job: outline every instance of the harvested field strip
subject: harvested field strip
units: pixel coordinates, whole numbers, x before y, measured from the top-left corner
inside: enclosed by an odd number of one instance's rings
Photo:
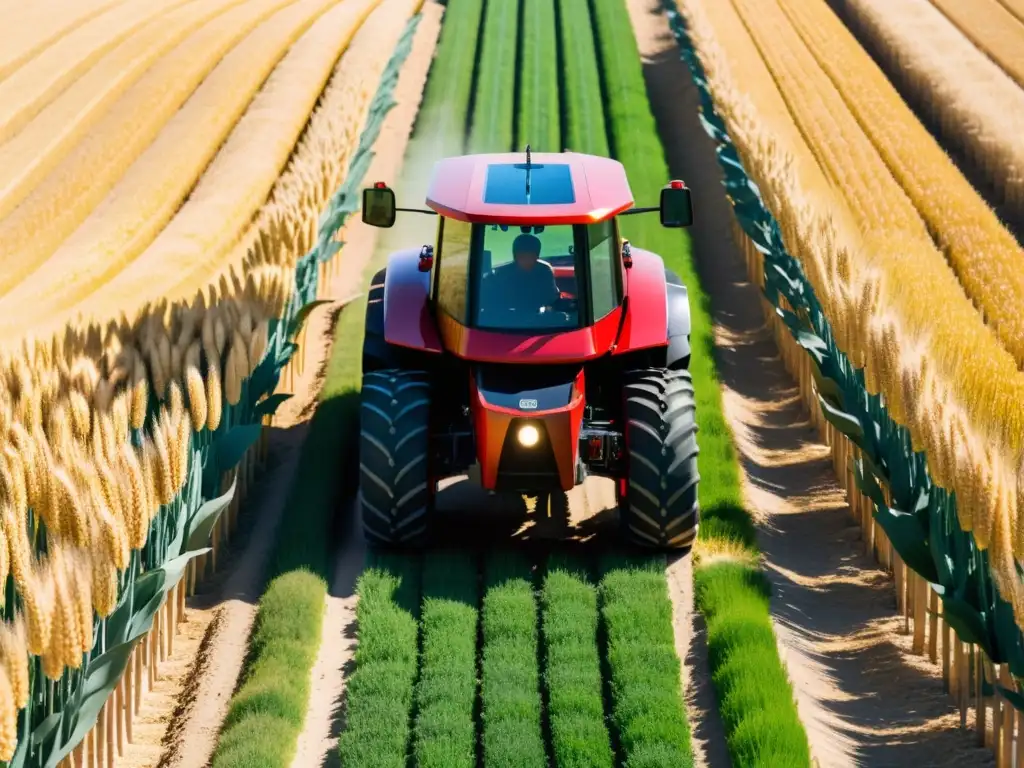
[[[6,22],[0,33],[0,80],[4,79],[20,66],[82,25],[116,5],[120,5],[128,0],[68,0],[64,2],[59,14],[55,14],[52,7],[44,4],[28,4],[15,0],[8,0],[8,7],[0,8],[0,14]]]
[[[483,762],[489,768],[544,768],[548,763],[542,729],[542,710],[538,660],[538,610],[532,581],[533,573],[530,561],[519,553],[496,552],[485,557],[485,588],[482,610],[482,638],[481,685]]]
[[[633,564],[613,557],[602,562],[603,575],[600,587],[602,625],[607,644],[606,663],[610,673],[611,720],[623,764],[668,767],[693,765],[690,731],[681,697],[680,661],[675,652],[671,605],[664,573],[665,559],[655,557]]]
[[[614,758],[605,721],[601,661],[598,643],[598,610],[597,589],[590,583],[582,559],[552,556],[548,562],[541,592],[541,626],[544,666],[544,682],[553,764],[558,767],[613,768]]]
[[[300,569],[277,577],[261,598],[250,643],[250,652],[255,660],[247,669],[242,686],[233,697],[224,724],[224,729],[212,759],[212,768],[241,768],[258,765],[262,768],[288,768],[295,752],[296,739],[305,719],[310,691],[310,672],[320,643],[326,585],[322,578]]]
[[[997,0],[930,0],[933,4],[951,20],[975,46],[995,62],[1020,86],[1024,88],[1024,22]]]
[[[104,112],[158,60],[203,24],[245,0],[191,0],[191,2],[149,22],[107,54],[38,113],[21,131],[5,142],[0,142],[0,220],[28,195],[32,188],[63,159]]]
[[[516,146],[521,147],[529,143],[534,151],[558,151],[562,150],[559,90],[559,67],[556,55],[558,48],[555,4],[558,0],[522,0],[522,53],[520,67],[516,138]]]
[[[470,133],[468,140],[468,152],[511,151],[515,124],[514,108],[516,85],[518,2],[503,0],[487,1],[483,32],[480,42],[481,49]]]
[[[588,0],[557,0],[560,20],[558,31],[563,58],[562,80],[563,128],[563,145],[570,150],[608,156],[609,152],[600,82],[599,69],[592,64],[596,61],[595,37]]]
[[[1024,251],[910,110],[893,87],[823,0],[780,0],[781,7],[858,122],[925,221],[931,235],[948,260],[966,292],[992,330],[1019,365],[1024,365],[1024,314],[1018,310],[1024,302],[1024,273],[1018,267],[1024,260]]]
[[[679,665],[672,646],[671,608],[664,575],[664,561],[655,557],[640,568],[615,570],[602,580],[602,615],[607,636],[609,666],[612,672],[617,736],[623,756],[651,754],[649,765],[670,765],[692,761],[686,713],[679,705],[669,704],[669,695],[679,698]],[[747,581],[738,585],[738,599],[759,607],[759,620],[771,626],[767,603],[758,603],[755,525],[743,502],[738,461],[732,434],[722,410],[710,301],[702,288],[696,260],[717,257],[717,253],[693,254],[689,238],[660,226],[657,220],[639,217],[624,221],[624,236],[659,254],[688,288],[692,324],[690,365],[697,398],[697,415],[700,431],[701,521],[693,579],[713,578],[699,558],[725,552],[740,559],[735,566],[748,575]],[[617,95],[607,115],[614,154],[625,166],[633,188],[652,194],[671,177],[647,97],[642,67],[628,13],[622,0],[593,0],[605,90]],[[739,716],[725,736],[735,765],[808,765],[810,748],[798,715],[784,667],[774,641],[761,648],[761,662],[771,673],[772,690],[763,693],[754,686],[743,688],[733,701]],[[638,705],[656,707],[665,719],[661,738],[637,739],[644,726],[626,714],[635,694]],[[634,665],[629,653],[614,656],[617,641],[636,643],[652,660]],[[647,634],[629,639],[632,626],[623,617],[636,610],[636,621],[647,621]],[[663,665],[662,682],[636,683],[654,663]],[[649,596],[649,601],[633,606],[618,602],[632,588]],[[776,728],[800,733],[798,739],[775,743],[770,735]],[[740,656],[728,648],[722,657],[729,661]],[[724,689],[715,685],[720,700]]]
[[[151,144],[172,117],[232,48],[269,17],[295,0],[251,0],[218,17],[196,32],[153,66],[138,82],[133,85],[85,135],[74,149],[26,198],[9,216],[0,219],[0,295],[8,291],[48,258],[87,218],[121,180],[124,173]]]
[[[219,150],[265,80],[282,59],[301,55],[301,48],[292,48],[316,20],[334,5],[338,0],[301,0],[267,20],[221,61],[177,114],[166,125],[157,138],[125,172],[106,199],[61,247],[30,275],[0,298],[0,308],[39,302],[39,279],[48,286],[46,294],[51,311],[71,304],[118,273],[149,246],[174,215]],[[62,276],[59,286],[53,284],[53,274]],[[35,326],[42,333],[45,322]],[[6,329],[5,337],[14,329]]]
[[[474,768],[477,764],[477,733],[475,711],[477,699],[477,641],[479,630],[479,585],[476,559],[472,554],[440,551],[426,554],[423,562],[421,624],[422,645],[418,683],[416,687],[413,756],[418,768]]]
[[[266,201],[229,254],[218,262],[204,263],[190,274],[188,281],[169,286],[166,295],[186,297],[189,285],[211,284],[219,280],[220,275],[269,264],[293,265],[314,246],[321,213],[333,191],[342,183],[374,97],[371,85],[380,79],[410,17],[421,4],[421,0],[383,0],[359,28],[336,67],[284,171],[277,179]],[[93,311],[85,307],[82,312],[88,314]]]
[[[926,0],[888,0],[883,6],[867,0],[846,0],[843,12],[844,20],[884,67],[889,78],[920,114],[933,121],[944,142],[962,154],[970,165],[979,171],[994,189],[996,200],[1006,206],[1008,213],[1024,228],[1024,144],[1019,139],[1024,118],[1024,91],[992,61],[970,43],[947,17]]]
[[[0,143],[8,140],[25,126],[52,99],[115,46],[136,32],[151,19],[161,17],[170,10],[185,4],[189,0],[155,0],[147,3],[131,3],[114,7],[86,22],[54,45],[39,54],[0,83]]]
[[[356,668],[347,686],[346,728],[340,736],[339,751],[342,765],[352,768],[407,768],[410,745],[411,720],[415,681],[417,676],[418,633],[416,611],[420,593],[418,561],[414,557],[378,554],[369,557],[370,566],[361,576],[357,588],[358,599],[357,612],[359,639],[355,657]]]
[[[1003,6],[1015,16],[1019,20],[1024,24],[1024,0],[1000,0]]]
[[[49,314],[80,313],[102,320],[105,309],[114,305],[131,316],[134,310],[165,295],[170,300],[189,298],[208,283],[209,270],[225,263],[227,255],[263,206],[293,152],[334,68],[369,15],[377,9],[382,0],[345,0],[320,17],[296,43],[272,73],[175,216],[140,255],[105,283],[93,286],[93,292],[86,297],[87,285],[81,286],[77,308],[71,303],[73,294],[66,294],[67,304],[49,304]],[[355,116],[362,117],[396,40],[409,14],[410,0],[389,3],[390,19],[385,20],[396,28],[389,49],[377,42],[380,60],[377,77],[361,68],[366,58],[359,58],[357,67],[364,75],[359,96],[356,83],[349,83]]]

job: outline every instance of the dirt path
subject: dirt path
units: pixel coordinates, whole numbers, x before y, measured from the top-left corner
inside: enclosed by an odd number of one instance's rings
[[[263,566],[268,558],[305,431],[302,425],[287,429],[273,429],[268,464],[260,478],[250,489],[249,500],[240,516],[244,522],[226,560],[217,564],[219,573],[202,587],[202,591],[187,601],[184,622],[174,642],[174,652],[162,667],[155,688],[144,696],[142,709],[133,729],[133,740],[117,763],[118,768],[189,768],[205,765],[215,745],[217,733],[240,672],[259,594]]]
[[[335,569],[328,595],[319,653],[313,669],[310,702],[306,720],[299,738],[293,768],[317,768],[338,763],[336,747],[340,730],[339,716],[346,680],[346,672],[355,650],[355,584],[364,562],[364,542],[356,511],[345,516],[349,528],[341,534]],[[412,47],[395,89],[396,106],[389,112],[375,147],[375,155],[368,172],[368,179],[396,179],[418,108],[440,29],[444,6],[429,0],[424,4]],[[378,231],[353,218],[345,232],[346,251],[355,255],[346,263],[345,271],[332,282],[330,295],[344,297],[363,289],[370,276],[362,273],[376,245]],[[311,335],[326,322],[328,312],[322,312],[309,338],[323,338],[322,334]],[[318,359],[327,360],[328,347],[314,351]]]
[[[649,94],[663,136],[677,135],[681,140],[666,148],[673,175],[688,180],[701,210],[692,232],[706,287],[713,301],[726,413],[735,432],[745,474],[745,496],[762,521],[761,542],[775,589],[773,610],[780,650],[788,667],[814,756],[821,766],[987,765],[993,762],[990,753],[973,746],[973,737],[955,727],[958,717],[951,698],[944,694],[937,668],[908,653],[909,638],[898,636],[891,580],[860,554],[859,531],[850,517],[831,468],[827,448],[820,443],[765,326],[758,289],[746,282],[742,257],[732,237],[731,219],[711,141],[699,126],[696,93],[657,0],[628,0],[643,59]]]

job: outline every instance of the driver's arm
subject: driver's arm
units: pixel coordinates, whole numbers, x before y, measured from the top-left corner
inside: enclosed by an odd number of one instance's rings
[[[551,266],[545,264],[545,284],[544,297],[542,305],[547,307],[552,308],[559,298],[561,294],[556,281],[554,270]]]

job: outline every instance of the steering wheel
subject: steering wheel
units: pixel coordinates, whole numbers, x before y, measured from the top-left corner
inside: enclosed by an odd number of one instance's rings
[[[552,310],[564,313],[568,315],[578,310],[578,298],[564,291],[563,290],[552,306]]]

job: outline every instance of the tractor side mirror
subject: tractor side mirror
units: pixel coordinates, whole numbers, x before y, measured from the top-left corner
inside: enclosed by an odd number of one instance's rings
[[[682,181],[674,180],[661,190],[660,205],[660,219],[662,226],[669,228],[689,227],[693,222],[693,215],[690,191]]]
[[[385,182],[376,182],[372,188],[363,189],[362,221],[371,226],[382,228],[389,228],[394,225],[396,217],[396,203],[394,191],[386,186]]]

